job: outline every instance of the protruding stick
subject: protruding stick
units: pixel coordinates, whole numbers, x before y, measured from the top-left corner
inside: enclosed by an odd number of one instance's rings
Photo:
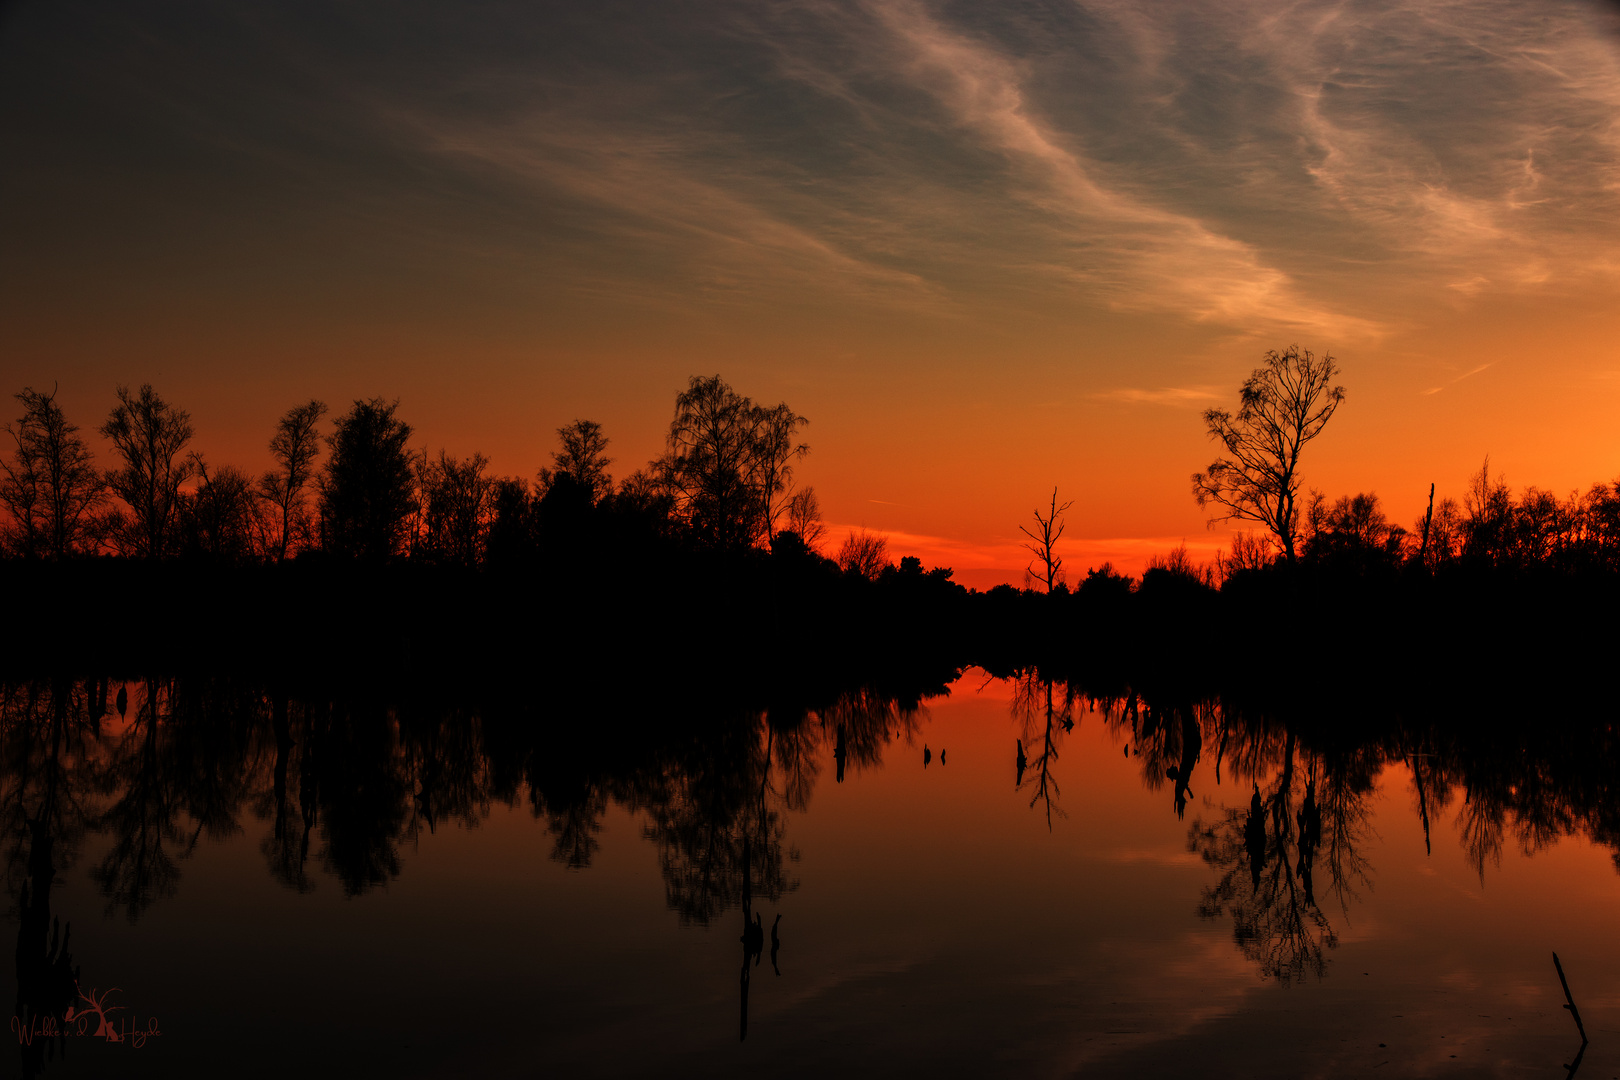
[[[1555,951],[1553,957],[1556,969],[1560,979],[1567,1001],[1566,1008],[1570,1011],[1582,1039],[1583,1048],[1588,1041],[1581,1018],[1572,996],[1562,966]]]

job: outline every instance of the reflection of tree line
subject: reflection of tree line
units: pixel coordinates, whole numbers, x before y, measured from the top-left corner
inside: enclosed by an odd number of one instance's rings
[[[137,920],[153,903],[176,894],[184,861],[202,841],[237,836],[251,817],[265,830],[258,846],[274,879],[304,893],[325,873],[349,895],[361,894],[401,873],[401,847],[445,824],[475,825],[497,805],[526,805],[553,835],[552,858],[574,869],[590,866],[610,804],[641,814],[646,836],[657,848],[669,905],[685,924],[709,925],[738,907],[743,918],[742,1029],[746,1036],[749,963],[759,964],[768,932],[773,969],[780,949],[778,922],[767,925],[754,905],[779,900],[798,886],[789,869],[798,856],[785,842],[785,812],[805,810],[825,758],[836,759],[838,779],[878,763],[885,745],[916,731],[918,698],[865,689],[833,695],[826,703],[785,702],[767,709],[727,703],[614,718],[633,736],[605,749],[599,733],[571,723],[537,723],[533,705],[517,698],[479,709],[421,700],[390,709],[365,696],[309,701],[226,677],[153,679],[124,686],[112,710],[106,680],[22,682],[0,687],[0,824],[4,824],[6,889],[19,921],[16,1016],[22,1024],[64,1015],[77,996],[69,933],[51,914],[50,889],[95,833],[111,840],[89,873],[112,910]],[[23,1045],[24,1074],[36,1075],[56,1043],[42,1039]]]
[[[646,836],[657,848],[669,905],[685,923],[707,925],[739,906],[755,928],[745,944],[758,962],[767,928],[751,909],[796,889],[783,814],[806,809],[824,759],[835,757],[839,778],[878,763],[885,745],[916,731],[918,698],[858,689],[819,703],[671,705],[615,718],[626,737],[604,743],[598,726],[537,721],[535,703],[520,696],[476,708],[423,700],[389,708],[364,695],[311,700],[228,677],[155,679],[122,684],[114,707],[104,679],[26,681],[0,686],[0,824],[4,829],[5,887],[19,924],[17,1017],[59,1017],[73,1001],[76,967],[67,927],[51,916],[51,889],[95,835],[111,841],[88,870],[109,908],[134,920],[179,889],[183,862],[203,843],[262,828],[259,849],[273,878],[302,893],[330,875],[349,896],[363,893],[401,873],[401,848],[446,824],[476,825],[497,805],[526,805],[553,835],[552,858],[574,869],[591,865],[606,811],[613,803],[642,816]],[[31,1075],[50,1044],[37,1040],[23,1053]],[[569,719],[591,705],[576,701],[558,710]]]
[[[1149,700],[1131,691],[1095,696],[1027,669],[1015,676],[1012,712],[1024,725],[1017,758],[1019,786],[1027,784],[1050,821],[1059,792],[1052,770],[1063,735],[1073,727],[1076,712],[1094,711],[1124,743],[1124,754],[1137,759],[1145,788],[1169,792],[1178,819],[1197,792],[1199,774],[1250,787],[1250,799],[1235,808],[1206,803],[1189,828],[1188,845],[1218,874],[1198,902],[1206,918],[1230,918],[1238,947],[1268,976],[1287,982],[1322,972],[1337,938],[1328,913],[1335,906],[1345,913],[1372,873],[1362,848],[1370,834],[1370,799],[1382,770],[1391,765],[1408,769],[1412,810],[1430,847],[1430,822],[1454,807],[1464,855],[1482,878],[1511,838],[1528,855],[1569,835],[1587,838],[1611,848],[1620,871],[1620,792],[1615,766],[1619,745],[1613,732],[1549,725],[1480,723],[1477,718],[1443,718],[1424,726],[1383,720],[1355,724],[1304,719],[1289,725],[1267,712],[1217,700]]]
[[[59,1015],[70,1001],[77,957],[68,924],[51,907],[51,883],[75,866],[93,835],[108,841],[85,870],[112,910],[134,919],[179,888],[184,861],[201,844],[255,830],[269,874],[290,888],[308,892],[325,876],[355,896],[400,874],[403,848],[442,826],[476,824],[498,806],[525,806],[551,834],[553,859],[574,869],[591,865],[609,807],[636,812],[658,854],[668,904],[686,925],[716,925],[740,910],[744,964],[760,964],[773,905],[796,887],[786,817],[805,808],[830,759],[835,783],[880,762],[886,746],[916,734],[918,692],[867,690],[781,699],[765,708],[743,699],[615,705],[605,697],[538,700],[529,691],[465,702],[419,696],[391,708],[373,694],[294,695],[230,676],[156,678],[131,682],[40,680],[0,685],[0,804],[6,895],[18,920],[18,1016]],[[1026,669],[1015,679],[1012,709],[1021,724],[1017,783],[1049,821],[1059,808],[1058,754],[1080,716],[1091,710],[1117,734],[1150,790],[1162,792],[1179,818],[1194,803],[1188,843],[1217,873],[1199,903],[1205,916],[1231,919],[1238,945],[1269,975],[1286,980],[1321,971],[1336,940],[1329,912],[1347,908],[1371,872],[1362,853],[1371,794],[1381,769],[1399,763],[1411,771],[1412,812],[1423,825],[1455,809],[1465,853],[1482,875],[1509,841],[1531,851],[1572,834],[1620,849],[1612,732],[1369,721],[1358,742],[1344,723],[1284,723],[1266,712],[1190,696],[1094,695]],[[1251,791],[1239,806],[1197,808],[1211,777]]]
[[[836,757],[840,771],[875,765],[887,743],[914,731],[917,709],[873,691],[846,692],[824,706],[722,707],[702,717],[669,717],[645,746],[602,750],[599,740],[507,717],[417,703],[393,709],[365,700],[300,701],[226,678],[174,678],[130,684],[128,715],[101,715],[94,681],[28,682],[6,686],[0,716],[7,779],[1,804],[12,839],[7,865],[12,897],[26,887],[29,852],[54,847],[58,867],[92,832],[110,836],[112,844],[90,872],[112,908],[135,918],[177,889],[180,865],[202,841],[241,834],[248,816],[267,824],[260,849],[274,878],[302,892],[314,888],[317,867],[353,896],[399,874],[401,846],[446,823],[475,824],[501,805],[527,804],[554,836],[553,859],[579,869],[592,863],[604,814],[612,803],[642,814],[664,867],[671,905],[687,920],[703,924],[740,902],[744,861],[750,863],[755,894],[775,898],[792,885],[783,872],[782,813],[805,809],[826,757]]]

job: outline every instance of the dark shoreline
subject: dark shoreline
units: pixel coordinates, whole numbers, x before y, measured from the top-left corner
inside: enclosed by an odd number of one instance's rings
[[[1604,677],[1619,647],[1620,575],[1514,574],[1460,568],[1439,574],[1340,575],[1307,565],[1238,572],[1217,589],[1186,575],[1151,569],[1140,583],[1094,575],[1074,591],[968,590],[914,564],[869,580],[813,556],[676,554],[619,577],[581,571],[519,572],[410,564],[368,566],[315,557],[280,564],[234,567],[105,559],[60,563],[0,562],[0,589],[10,600],[0,670],[9,676],[233,672],[307,690],[376,681],[435,693],[560,679],[650,688],[709,674],[745,697],[775,696],[783,686],[941,687],[970,665],[1001,676],[1033,668],[1104,698],[1136,693],[1165,703],[1220,698],[1321,723],[1376,709],[1507,723],[1523,712],[1581,713],[1581,723],[1607,723],[1617,715]]]

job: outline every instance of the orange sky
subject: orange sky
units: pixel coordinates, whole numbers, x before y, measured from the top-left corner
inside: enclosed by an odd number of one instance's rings
[[[1374,489],[1401,523],[1419,516],[1430,482],[1455,495],[1486,454],[1510,483],[1567,491],[1620,475],[1616,238],[1620,238],[1620,18],[1598,3],[1306,4],[1281,12],[1219,4],[1016,3],[983,10],[875,0],[805,9],[715,2],[677,15],[634,2],[595,10],[354,6],[340,16],[313,5],[239,17],[188,4],[18,3],[0,26],[0,389],[57,384],[71,419],[92,430],[110,407],[114,384],[147,382],[191,412],[209,459],[260,469],[273,419],[300,399],[394,395],[425,446],[489,453],[498,472],[533,475],[560,425],[582,416],[604,423],[621,475],[658,453],[675,393],[692,373],[717,373],[760,402],[785,401],[812,420],[801,481],[815,485],[829,523],[891,533],[894,551],[957,567],[977,585],[1020,572],[1016,528],[1056,485],[1071,509],[1067,553],[1076,571],[1105,557],[1136,571],[1149,551],[1220,542],[1190,498],[1189,476],[1212,458],[1199,411],[1230,403],[1263,350],[1293,343],[1338,357],[1349,399],[1305,460],[1306,483],[1332,495]]]

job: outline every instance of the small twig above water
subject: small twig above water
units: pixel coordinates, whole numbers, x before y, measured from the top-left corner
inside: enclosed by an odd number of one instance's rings
[[[1583,1049],[1588,1041],[1578,1009],[1575,1003],[1562,967],[1555,951],[1552,957],[1565,994],[1567,1003],[1565,1007],[1569,1010],[1581,1036]]]

